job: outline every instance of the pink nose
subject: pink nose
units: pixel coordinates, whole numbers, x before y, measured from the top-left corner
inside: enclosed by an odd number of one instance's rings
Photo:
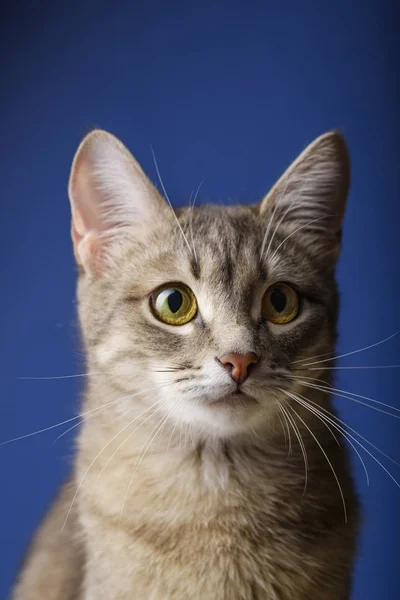
[[[252,352],[244,354],[230,353],[222,356],[219,361],[230,374],[233,380],[237,383],[242,383],[248,376],[251,365],[258,363],[258,358],[256,354]]]

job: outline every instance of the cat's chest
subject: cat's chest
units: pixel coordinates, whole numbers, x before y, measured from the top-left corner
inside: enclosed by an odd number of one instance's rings
[[[132,590],[140,597],[151,597],[155,600],[197,598],[212,598],[216,600],[232,600],[273,597],[265,594],[265,589],[272,588],[277,572],[283,573],[281,565],[285,563],[286,573],[292,570],[286,554],[285,546],[293,543],[287,535],[283,536],[274,523],[274,517],[266,511],[257,513],[250,507],[222,504],[219,509],[207,514],[211,507],[204,506],[192,520],[177,517],[174,521],[170,516],[166,519],[161,515],[148,515],[145,519],[143,513],[118,521],[106,515],[93,511],[84,518],[87,550],[91,564],[96,565],[94,571],[89,569],[88,574],[91,578],[90,587],[97,589],[95,598],[132,598]]]
[[[285,472],[248,462],[240,467],[232,456],[217,457],[205,454],[200,459],[193,457],[174,466],[145,461],[132,478],[132,469],[124,471],[120,464],[100,486],[95,474],[80,498],[79,507],[81,523],[85,532],[87,553],[96,568],[87,570],[91,588],[95,587],[98,600],[113,597],[123,600],[132,598],[132,589],[136,589],[137,597],[151,597],[155,600],[168,598],[213,598],[217,600],[228,600],[272,597],[265,594],[265,589],[272,585],[277,573],[290,573],[292,568],[288,550],[293,558],[301,554],[297,525],[301,520],[301,502],[297,503],[293,480]]]
[[[108,548],[134,548],[135,557],[140,554],[164,557],[173,555],[177,561],[187,562],[192,555],[195,562],[200,554],[218,556],[237,556],[243,554],[253,554],[263,546],[272,548],[276,540],[287,534],[287,526],[280,532],[280,524],[287,522],[289,514],[296,512],[296,502],[288,503],[290,489],[283,496],[282,475],[270,469],[252,469],[251,464],[241,468],[229,457],[218,458],[204,453],[200,462],[196,457],[173,467],[143,463],[141,469],[132,476],[131,471],[117,470],[102,480],[96,480],[96,473],[92,472],[80,497],[80,510],[85,529],[94,535],[109,539]]]

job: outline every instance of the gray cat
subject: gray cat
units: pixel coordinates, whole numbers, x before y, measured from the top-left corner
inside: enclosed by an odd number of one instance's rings
[[[37,532],[14,589],[13,600],[348,600],[358,525],[358,505],[350,475],[346,449],[333,424],[329,372],[324,361],[310,371],[307,364],[319,355],[333,356],[338,303],[334,272],[340,249],[341,228],[349,184],[349,159],[344,139],[334,131],[319,137],[302,153],[259,204],[250,206],[204,206],[173,210],[152,185],[128,150],[113,135],[95,130],[84,139],[74,159],[69,187],[74,252],[79,270],[78,287],[79,315],[88,370],[81,427],[73,473]]]

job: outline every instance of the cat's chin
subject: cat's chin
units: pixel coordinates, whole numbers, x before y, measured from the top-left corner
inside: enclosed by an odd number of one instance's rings
[[[257,400],[254,397],[247,394],[242,391],[236,391],[228,395],[225,395],[212,401],[209,406],[217,408],[223,408],[230,409],[238,407],[244,408],[248,405],[259,404]]]
[[[218,437],[224,437],[238,434],[248,430],[249,426],[254,427],[264,418],[259,411],[264,412],[261,407],[260,403],[253,397],[241,391],[225,394],[219,397],[208,399],[199,409],[201,416],[199,420],[203,426],[206,425],[209,432]]]

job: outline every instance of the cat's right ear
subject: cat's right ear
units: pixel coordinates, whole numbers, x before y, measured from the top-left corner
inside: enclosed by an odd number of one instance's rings
[[[108,260],[111,249],[120,243],[128,227],[130,232],[135,225],[142,231],[151,226],[159,219],[168,214],[166,202],[160,195],[126,147],[114,136],[102,130],[94,130],[84,138],[77,151],[73,161],[69,183],[69,194],[72,215],[71,232],[76,261],[84,270],[98,273]]]
[[[303,242],[317,259],[330,266],[335,263],[339,255],[342,225],[350,181],[350,161],[346,144],[341,134],[335,130],[320,136],[307,147],[285,172],[259,205],[260,214],[276,229],[282,226],[287,240],[299,230]],[[268,225],[264,240],[268,254],[270,240],[275,237]]]

